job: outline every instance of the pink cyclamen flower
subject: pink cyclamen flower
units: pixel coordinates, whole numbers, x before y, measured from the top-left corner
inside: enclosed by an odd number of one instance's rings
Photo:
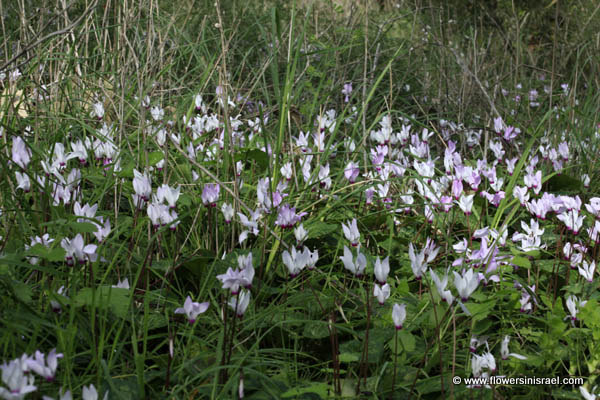
[[[205,206],[215,207],[219,197],[220,187],[218,184],[206,184],[203,189],[201,197],[202,201]]]
[[[378,283],[374,284],[374,288],[373,295],[377,298],[380,305],[384,305],[385,301],[389,298],[391,291],[390,285],[388,284],[387,283],[381,286]]]
[[[21,168],[25,169],[29,163],[31,159],[31,151],[20,136],[13,137],[12,152],[12,161],[16,164],[20,166]]]
[[[63,357],[62,353],[57,353],[55,348],[48,353],[47,357],[42,353],[40,351],[36,351],[35,356],[27,360],[27,366],[39,375],[43,377],[48,381],[52,381],[54,378],[58,364],[58,359]]]
[[[294,227],[297,223],[301,221],[301,218],[307,214],[306,212],[296,213],[296,208],[291,206],[287,203],[279,208],[279,212],[275,224],[285,229]]]
[[[470,215],[472,212],[472,208],[473,204],[474,194],[468,195],[463,195],[465,194],[461,195],[457,203],[462,211],[466,214],[464,215]]]
[[[352,87],[352,83],[345,83],[343,89],[342,88],[342,93],[345,97],[343,102],[348,103],[349,101],[349,97],[352,92],[353,88]]]
[[[393,307],[392,316],[396,330],[398,330],[402,329],[404,321],[405,321],[406,317],[406,305],[404,304],[400,305],[396,303],[395,303]]]
[[[9,388],[0,387],[0,397],[6,399],[23,399],[27,393],[34,392],[37,388],[34,384],[34,375],[25,373],[28,369],[26,362],[26,359],[18,358],[6,363],[0,365],[0,369],[2,370],[2,380]]]
[[[174,311],[176,315],[177,314],[186,314],[189,323],[194,324],[198,315],[203,313],[207,310],[209,306],[209,302],[200,303],[196,302],[193,302],[190,296],[187,296],[183,307],[178,308]]]
[[[134,196],[134,200],[137,200],[135,205],[139,205],[139,199],[145,202],[149,200],[152,192],[151,180],[147,172],[141,173],[134,169],[133,172],[134,173],[133,186],[135,192]]]
[[[346,239],[350,241],[352,246],[354,247],[358,246],[360,239],[360,233],[357,226],[357,222],[356,219],[351,220],[353,221],[348,222],[348,225],[342,223],[343,232]]]
[[[473,269],[469,269],[460,276],[456,271],[453,271],[455,277],[454,284],[463,302],[467,301],[470,295],[474,292],[477,287],[479,283],[478,275],[474,273]]]
[[[350,249],[346,246],[344,246],[343,255],[340,259],[343,263],[345,268],[351,272],[357,277],[361,277],[366,267],[367,260],[364,254],[358,252],[356,259],[354,258],[352,253]]]
[[[359,168],[358,164],[353,162],[349,162],[344,171],[344,177],[350,181],[350,183],[354,183],[359,173]]]
[[[238,296],[231,297],[228,303],[231,309],[235,311],[237,316],[240,318],[242,318],[246,311],[250,301],[251,297],[251,292],[246,290],[242,290]]]
[[[377,281],[381,284],[385,284],[390,270],[389,261],[389,256],[382,261],[377,256],[374,267],[374,273]]]

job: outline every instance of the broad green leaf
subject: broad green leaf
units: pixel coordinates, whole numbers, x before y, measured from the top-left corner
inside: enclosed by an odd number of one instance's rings
[[[403,329],[398,331],[399,347],[401,347],[407,352],[411,352],[415,350],[415,340],[414,336],[410,333]]]
[[[148,154],[148,162],[150,166],[154,166],[164,159],[164,152],[159,151],[155,151]]]
[[[282,394],[282,398],[295,398],[295,397],[310,393],[313,393],[317,395],[322,399],[329,398],[333,392],[331,387],[329,384],[322,382],[313,382],[305,386],[293,388],[287,391]]]
[[[310,321],[305,324],[303,332],[303,336],[307,338],[314,339],[321,339],[327,337],[330,335],[327,323],[318,321]]]
[[[482,303],[476,303],[470,302],[465,305],[472,315],[473,321],[477,321],[485,319],[490,313],[496,304],[496,300],[489,300]]]
[[[339,361],[345,363],[357,362],[360,358],[360,354],[358,353],[350,353],[346,352],[339,355]]]
[[[128,318],[128,313],[131,294],[131,290],[119,288],[114,288],[107,285],[98,287],[94,292],[94,288],[84,288],[79,291],[74,298],[74,303],[76,307],[80,307],[84,306],[89,307],[96,307],[102,309],[109,309],[117,316],[124,319]]]
[[[341,225],[330,224],[322,221],[314,221],[316,222],[311,222],[304,225],[306,230],[308,231],[308,237],[312,239],[313,238],[319,238],[330,234],[338,230],[341,232]]]
[[[511,263],[515,265],[524,268],[529,269],[531,268],[531,264],[529,260],[527,258],[519,256],[515,256],[511,259]]]
[[[96,232],[98,231],[98,227],[92,223],[90,222],[79,222],[73,221],[68,224],[71,229],[76,233],[91,233]]]
[[[26,256],[32,256],[41,258],[46,260],[50,262],[58,262],[64,260],[66,252],[62,247],[57,247],[50,249],[41,244],[38,243],[26,251]]]

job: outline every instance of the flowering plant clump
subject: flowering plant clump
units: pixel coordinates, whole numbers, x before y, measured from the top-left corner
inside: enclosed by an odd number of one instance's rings
[[[243,11],[224,9],[222,2],[179,11],[146,1],[115,5],[115,12],[78,0],[58,12],[44,2],[43,13],[8,6],[0,81],[0,277],[2,308],[0,314],[0,399],[233,398],[375,397],[380,398],[596,398],[600,363],[600,315],[597,266],[600,261],[600,172],[595,163],[600,147],[595,81],[586,75],[593,62],[578,70],[572,83],[557,69],[562,60],[554,54],[552,68],[528,53],[532,71],[552,71],[553,77],[525,77],[522,64],[490,74],[470,69],[481,64],[477,37],[463,50],[464,36],[453,37],[457,22],[449,22],[443,41],[417,11],[399,14],[348,32],[358,10],[324,18],[316,5],[298,25],[298,7],[280,7],[268,15],[251,3]],[[496,378],[520,378],[533,375],[565,377],[553,388],[497,384]],[[398,25],[416,28],[405,46],[397,46]],[[441,48],[453,55],[434,68],[424,68],[441,57]],[[443,73],[456,70],[460,91]],[[377,20],[391,11],[384,5],[385,13],[366,15],[363,21]],[[458,385],[451,378],[485,378]],[[364,71],[354,72],[357,59],[365,60]]]

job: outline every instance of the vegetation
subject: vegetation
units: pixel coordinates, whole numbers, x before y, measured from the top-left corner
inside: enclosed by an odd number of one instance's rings
[[[0,324],[1,398],[168,399],[455,398],[593,398],[600,361],[600,317],[597,271],[600,244],[599,95],[600,6],[593,1],[376,1],[260,2],[187,0],[182,2],[89,0],[61,1],[0,1],[3,59],[0,63]],[[502,381],[538,377],[539,381]]]

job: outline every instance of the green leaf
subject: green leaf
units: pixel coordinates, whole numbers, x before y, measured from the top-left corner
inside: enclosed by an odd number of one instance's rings
[[[15,296],[22,302],[27,304],[31,302],[32,298],[32,289],[26,284],[22,282],[16,281],[15,280],[12,284]]]
[[[317,395],[323,399],[328,398],[332,392],[330,385],[326,383],[322,382],[313,382],[305,386],[301,387],[293,388],[287,391],[282,394],[282,398],[292,398],[306,394],[313,393]]]
[[[303,335],[304,337],[312,339],[321,339],[327,337],[330,335],[328,327],[326,322],[316,321],[310,321],[305,324]]]
[[[33,256],[41,258],[46,260],[50,262],[56,262],[64,260],[65,254],[66,254],[65,250],[61,247],[57,247],[50,249],[39,243],[26,250],[26,256]]]
[[[496,304],[496,300],[491,300],[481,303],[474,303],[470,302],[465,305],[472,315],[473,320],[476,321],[482,320],[486,318],[492,310]]]
[[[131,294],[131,290],[119,288],[114,288],[107,285],[98,287],[95,291],[93,288],[84,288],[80,290],[74,298],[74,303],[76,307],[80,307],[84,306],[91,307],[96,307],[100,309],[108,309],[120,318],[127,319]]]
[[[71,229],[73,229],[74,232],[79,233],[93,233],[98,231],[98,227],[92,223],[90,222],[79,222],[73,221],[68,224]]]
[[[154,166],[164,159],[164,153],[160,151],[155,151],[148,154],[148,162],[150,166]]]
[[[324,236],[329,235],[339,229],[341,230],[338,225],[331,224],[321,221],[314,221],[316,222],[307,223],[305,226],[308,231],[308,237],[312,239],[313,238],[319,238]]]
[[[405,330],[399,330],[398,333],[399,339],[399,343],[406,352],[411,352],[415,350],[415,346],[416,342],[414,336],[410,333]]]
[[[598,307],[598,302],[594,299],[588,300],[585,306],[581,307],[577,316],[585,325],[592,329],[596,329],[600,328],[600,310]]]
[[[360,354],[352,352],[353,353],[351,353],[346,352],[339,355],[339,361],[345,363],[357,362],[360,358]]]
[[[519,256],[515,256],[511,259],[511,263],[517,266],[529,269],[531,268],[531,264],[529,260],[527,258]]]
[[[552,193],[559,192],[563,193],[570,192],[579,192],[583,189],[583,185],[581,181],[577,179],[563,173],[561,174],[557,174],[551,177],[548,181],[548,185],[549,191],[554,192]]]
[[[242,161],[251,160],[255,161],[259,169],[259,172],[266,170],[268,166],[269,158],[266,152],[258,149],[251,149],[236,154],[235,161]]]

